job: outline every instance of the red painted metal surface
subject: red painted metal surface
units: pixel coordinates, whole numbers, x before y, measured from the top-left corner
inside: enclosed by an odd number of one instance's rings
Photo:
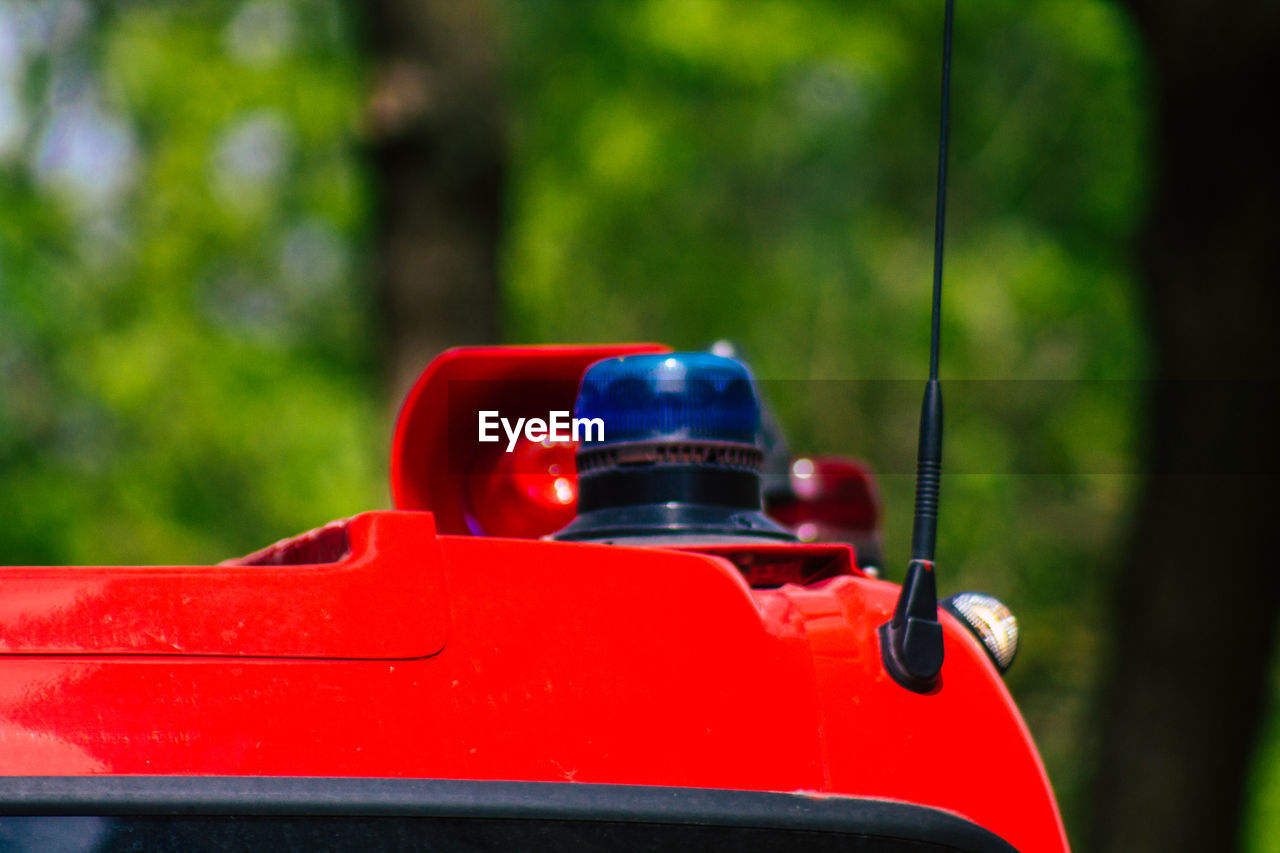
[[[449,419],[425,407],[439,388],[420,381],[396,432],[396,503],[428,502],[435,511],[371,512],[218,567],[0,568],[0,772],[13,775],[135,774],[388,777],[589,782],[803,792],[901,800],[954,812],[996,833],[1026,853],[1067,850],[1062,827],[1044,769],[1016,708],[980,644],[944,613],[946,656],[940,688],[930,695],[912,694],[887,677],[875,629],[890,617],[898,587],[861,575],[845,545],[786,545],[644,548],[441,534],[466,528],[464,507],[442,490],[465,485],[466,472],[432,468],[450,460],[415,440],[443,440]],[[585,366],[599,351],[565,349],[544,357]]]

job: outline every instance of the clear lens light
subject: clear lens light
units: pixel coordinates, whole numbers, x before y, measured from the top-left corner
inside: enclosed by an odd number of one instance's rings
[[[1012,663],[1018,649],[1019,635],[1017,621],[1009,608],[992,596],[974,592],[964,592],[947,599],[947,608],[964,623],[983,644],[1001,673],[1005,672]]]

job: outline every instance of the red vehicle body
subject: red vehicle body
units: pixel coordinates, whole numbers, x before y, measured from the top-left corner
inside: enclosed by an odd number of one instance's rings
[[[92,793],[80,806],[67,803],[93,781],[136,776],[154,801],[208,777],[560,783],[574,790],[616,791],[641,799],[665,791],[776,792],[803,812],[851,803],[906,804],[977,826],[1025,853],[1065,852],[1067,844],[1051,788],[1028,731],[981,642],[944,612],[945,662],[940,686],[927,696],[904,689],[883,671],[876,630],[892,613],[899,587],[864,575],[850,546],[839,544],[720,544],[638,547],[514,538],[555,530],[573,511],[540,471],[502,472],[510,460],[475,442],[475,410],[498,396],[505,410],[569,408],[585,366],[607,356],[661,347],[476,348],[449,352],[427,368],[400,413],[391,466],[395,511],[368,512],[217,566],[127,567],[13,567],[0,569],[0,769],[0,809],[11,814],[88,813],[111,798]],[[549,447],[547,475],[573,480],[562,451]],[[183,811],[179,802],[144,807],[135,799],[121,812]]]

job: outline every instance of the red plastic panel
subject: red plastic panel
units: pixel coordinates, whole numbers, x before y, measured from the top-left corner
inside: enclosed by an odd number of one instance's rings
[[[339,532],[350,553],[333,563],[305,565],[237,565],[170,567],[13,567],[0,569],[0,655],[126,655],[402,659],[429,656],[444,647],[448,626],[441,557],[430,514],[369,513],[277,545],[250,558],[264,561],[324,549],[341,554],[331,542]]]
[[[812,660],[823,753],[827,756],[825,789],[845,794],[932,804],[984,825],[1023,851],[1067,851],[1065,832],[1045,772],[1030,735],[1002,681],[977,640],[947,612],[939,615],[944,627],[945,660],[940,688],[928,696],[900,688],[884,671],[876,631],[892,614],[900,587],[873,579],[842,577],[807,588],[792,586],[756,593],[772,622],[785,632],[802,631]]]
[[[1064,851],[1061,823],[1039,759],[1015,707],[981,647],[958,623],[944,615],[946,657],[940,690],[925,697],[903,689],[884,673],[875,631],[891,612],[898,587],[849,573],[811,585],[751,590],[728,558],[667,550],[479,537],[436,537],[428,516],[411,513],[376,513],[352,520],[352,553],[379,583],[348,587],[361,600],[339,636],[356,644],[357,622],[365,654],[388,638],[431,637],[443,643],[438,605],[448,607],[448,643],[433,657],[399,661],[259,659],[86,654],[37,657],[0,656],[0,769],[9,774],[129,774],[339,776],[572,781],[846,794],[908,801],[961,814],[1027,851]],[[265,569],[279,587],[266,602],[273,616],[291,621],[290,606],[309,607],[319,589],[334,589],[318,570]],[[152,614],[149,626],[213,642],[213,624],[227,623],[216,602]],[[28,603],[18,614],[0,614],[0,634],[11,638],[25,616],[53,619],[66,596],[35,600],[28,569],[0,570],[0,600],[9,600],[13,570]],[[133,569],[141,577],[116,604],[147,600],[172,587],[165,574]],[[282,628],[302,648],[309,632],[331,632],[321,611]],[[415,585],[434,566],[444,574],[430,593]],[[103,614],[91,608],[76,611],[80,632]],[[127,570],[81,570],[119,578]]]

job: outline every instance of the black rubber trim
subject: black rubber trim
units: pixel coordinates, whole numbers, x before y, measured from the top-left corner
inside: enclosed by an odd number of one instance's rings
[[[805,830],[928,842],[968,853],[1018,853],[995,834],[957,816],[931,808],[899,802],[820,795],[669,787],[563,783],[354,778],[89,776],[85,777],[0,777],[0,815],[214,815],[451,817],[606,821]]]
[[[729,507],[672,503],[614,507],[581,513],[567,526],[552,536],[559,541],[586,541],[595,542],[677,536],[726,537],[731,540],[743,537],[791,542],[797,541],[794,534],[757,510],[734,509]]]
[[[579,478],[579,513],[600,509],[651,504],[695,504],[761,510],[760,474],[754,471],[707,465],[682,465],[649,465],[598,470]]]

